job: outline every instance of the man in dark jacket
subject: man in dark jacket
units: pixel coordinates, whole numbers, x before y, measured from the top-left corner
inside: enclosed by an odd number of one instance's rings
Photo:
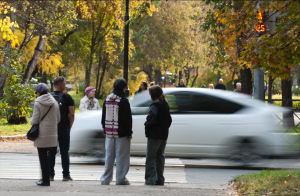
[[[226,89],[226,88],[224,84],[223,83],[223,79],[219,79],[219,83],[216,85],[215,89],[227,90]]]
[[[106,138],[105,144],[106,152],[105,169],[103,174],[100,180],[102,185],[109,185],[113,178],[113,169],[115,160],[116,158],[116,171],[117,169],[116,178],[116,185],[130,185],[129,181],[127,180],[126,176],[128,172],[130,164],[130,141],[132,138],[132,118],[130,106],[128,99],[125,96],[125,90],[127,86],[127,83],[124,79],[120,78],[114,82],[114,89],[112,93],[108,95],[103,105],[102,116],[102,124]]]

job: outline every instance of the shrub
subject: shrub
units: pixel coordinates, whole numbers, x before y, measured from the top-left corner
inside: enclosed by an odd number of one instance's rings
[[[22,69],[24,65],[20,63],[20,53],[15,49],[10,52],[9,61],[10,66],[1,70],[7,74],[6,83],[4,89],[4,95],[0,103],[0,118],[6,118],[9,124],[16,124],[27,123],[26,116],[29,116],[32,109],[30,106],[34,99],[34,87],[31,85],[21,85],[23,73]]]

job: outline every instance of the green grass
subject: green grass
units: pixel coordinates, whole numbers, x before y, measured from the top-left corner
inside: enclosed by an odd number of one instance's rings
[[[276,195],[285,196],[296,195],[300,195],[300,170],[266,170],[259,173],[253,173],[242,175],[237,176],[235,179],[235,187],[239,195]]]
[[[30,123],[26,124],[16,125],[10,125],[6,123],[0,123],[0,136],[5,136],[20,135],[25,134],[27,133],[31,126],[31,124]],[[29,122],[31,121],[29,120],[28,120]]]

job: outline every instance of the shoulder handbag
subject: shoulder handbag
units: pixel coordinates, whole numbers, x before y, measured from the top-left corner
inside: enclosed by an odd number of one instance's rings
[[[33,141],[35,141],[39,134],[39,124],[35,124],[37,125],[33,125],[29,131],[27,133],[27,139]],[[52,106],[51,105],[47,112],[43,117],[40,122],[41,122],[48,113],[50,110]]]

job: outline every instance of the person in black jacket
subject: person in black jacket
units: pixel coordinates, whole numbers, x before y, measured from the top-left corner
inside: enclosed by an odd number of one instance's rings
[[[116,159],[116,185],[131,185],[126,177],[129,170],[130,162],[130,142],[132,138],[132,118],[130,106],[128,99],[125,96],[125,90],[127,86],[127,82],[122,78],[118,78],[114,83],[114,89],[112,93],[108,95],[103,105],[102,114],[102,124],[106,138],[105,145],[106,152],[105,167],[104,172],[100,180],[102,185],[109,185],[113,178],[113,173],[114,163]]]
[[[186,88],[186,84],[185,86],[184,81],[183,79],[180,79],[180,81],[178,85],[178,86],[175,87],[182,87]]]
[[[169,132],[169,127],[171,126],[172,120],[169,110],[169,106],[167,100],[166,100],[162,90],[159,86],[156,85],[149,88],[149,93],[153,102],[150,106],[150,110],[149,114],[146,119],[145,126],[145,133],[147,138],[147,151],[146,160],[145,183],[147,185],[164,185],[165,180],[163,174],[164,170],[165,158],[165,149]]]
[[[134,93],[137,94],[143,91],[147,90],[147,82],[143,81],[140,83],[140,85],[139,89]]]
[[[223,79],[219,79],[219,83],[216,85],[215,89],[227,90],[226,89],[226,88],[224,84],[223,83]]]

